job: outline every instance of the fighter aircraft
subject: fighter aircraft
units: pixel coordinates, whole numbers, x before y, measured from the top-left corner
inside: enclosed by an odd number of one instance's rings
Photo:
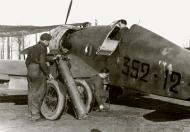
[[[85,80],[98,73],[103,67],[109,69],[110,86],[116,86],[124,95],[127,89],[134,89],[143,92],[174,98],[185,100],[190,100],[190,72],[188,69],[190,66],[189,59],[190,61],[190,52],[187,50],[182,48],[153,32],[139,25],[135,24],[130,27],[127,27],[127,21],[120,19],[108,25],[104,25],[92,26],[88,23],[82,23],[75,25],[64,24],[58,26],[51,31],[53,38],[50,43],[50,50],[57,50],[62,54],[66,48],[69,52],[68,53],[71,63],[71,70],[73,78],[78,79],[78,86],[89,87]],[[48,119],[56,119],[61,113],[66,104],[64,91],[59,89],[63,89],[59,85],[51,87],[56,89],[48,95],[56,99],[52,99],[53,105],[51,108],[47,108],[45,104],[42,109],[42,110]],[[8,68],[5,63],[0,68],[0,73],[2,77],[6,78],[7,81],[9,77],[22,78],[26,78],[26,68],[23,61],[18,64],[14,62],[8,62],[12,65]],[[87,106],[89,108],[92,101],[91,93],[87,93]],[[27,83],[22,83],[19,85],[25,84],[25,88]]]

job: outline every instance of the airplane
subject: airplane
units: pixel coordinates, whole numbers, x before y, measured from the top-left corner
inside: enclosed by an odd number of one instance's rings
[[[85,80],[95,75],[103,68],[109,69],[110,86],[116,86],[117,90],[124,94],[126,93],[127,89],[132,89],[143,92],[162,96],[184,100],[190,100],[190,72],[188,69],[190,66],[189,59],[190,61],[190,52],[186,49],[180,47],[172,42],[157,34],[139,25],[135,24],[128,28],[126,20],[120,19],[122,20],[117,20],[108,25],[103,25],[91,26],[89,22],[74,24],[66,24],[57,26],[50,31],[53,37],[50,43],[50,51],[57,50],[64,55],[64,49],[68,50],[67,54],[70,59],[72,76],[73,76],[79,89],[83,86],[83,91],[87,91],[85,103],[89,111],[93,98],[93,92],[89,90],[89,87]],[[15,83],[20,87],[27,88],[26,73],[26,69],[24,61],[0,61],[0,78],[2,81],[9,81],[10,86],[15,87]],[[53,106],[49,109],[47,103],[51,104],[52,102],[48,102],[44,101],[41,110],[46,117],[53,120],[58,118],[66,106],[67,100],[66,102],[67,97],[58,82],[57,84],[52,84],[49,89],[51,89],[47,96],[48,100],[53,100]],[[55,64],[49,66],[54,70],[53,74],[57,75],[57,70],[55,70]],[[50,91],[54,88],[54,92]]]

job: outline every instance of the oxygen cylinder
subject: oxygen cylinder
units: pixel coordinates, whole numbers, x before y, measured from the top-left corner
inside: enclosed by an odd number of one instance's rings
[[[67,60],[64,60],[60,59],[58,64],[58,68],[61,76],[67,87],[68,93],[70,97],[75,110],[77,115],[77,118],[80,119],[87,117],[87,108],[85,106],[83,101],[82,100],[78,91],[74,80],[71,73],[66,61]]]

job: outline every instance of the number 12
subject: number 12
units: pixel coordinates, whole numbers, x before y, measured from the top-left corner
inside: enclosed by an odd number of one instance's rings
[[[169,70],[166,70],[165,73],[164,88],[165,90],[167,87],[168,79],[168,77],[171,84],[173,84],[169,87],[169,91],[170,91],[177,94],[178,92],[175,88],[180,84],[181,78],[181,74],[177,72],[172,71],[171,75],[170,73],[169,75]]]

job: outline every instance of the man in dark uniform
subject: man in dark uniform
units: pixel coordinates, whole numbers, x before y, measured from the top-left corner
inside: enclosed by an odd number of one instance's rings
[[[98,105],[98,108],[101,112],[102,110],[106,110],[110,109],[105,105],[105,103],[107,100],[109,96],[109,90],[106,88],[108,88],[109,80],[109,70],[107,68],[103,68],[103,70],[102,68],[99,74],[98,72],[98,74],[91,77],[90,79],[86,80],[89,85],[94,91],[95,99]]]
[[[28,89],[28,102],[29,118],[34,121],[40,119],[41,117],[40,110],[43,99],[46,89],[46,79],[53,79],[53,77],[49,72],[49,71],[48,67],[46,63],[47,53],[47,47],[49,46],[49,42],[51,39],[52,38],[50,34],[46,33],[45,33],[40,36],[40,41],[35,45],[29,48],[29,49],[27,52],[27,57],[26,61],[27,71]]]

